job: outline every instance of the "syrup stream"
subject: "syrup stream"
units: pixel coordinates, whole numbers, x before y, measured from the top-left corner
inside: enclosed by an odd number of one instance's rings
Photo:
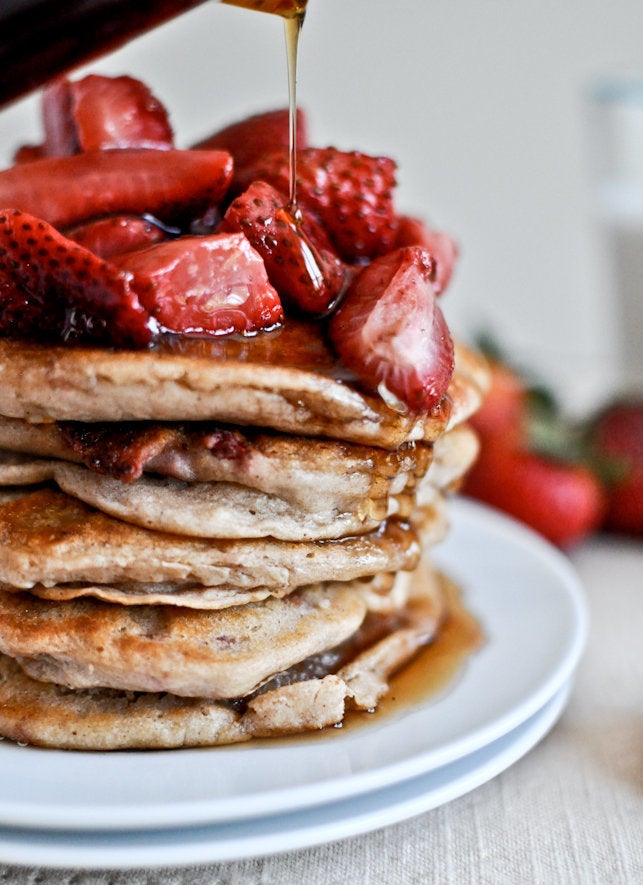
[[[300,221],[300,212],[297,206],[296,181],[297,153],[297,67],[299,39],[304,19],[304,12],[296,16],[284,19],[284,30],[286,45],[288,76],[289,113],[289,203],[288,208],[295,221]]]

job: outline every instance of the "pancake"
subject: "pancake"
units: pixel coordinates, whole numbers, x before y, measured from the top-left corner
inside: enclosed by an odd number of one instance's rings
[[[88,598],[55,603],[23,593],[0,593],[0,651],[17,660],[25,672],[35,678],[77,688],[108,687],[136,691],[165,691],[182,696],[220,698],[232,698],[249,694],[266,679],[304,659],[341,643],[356,631],[366,615],[367,604],[348,582],[308,586],[283,599],[272,599],[216,611],[201,611],[169,606],[119,606]]]
[[[53,463],[47,460],[34,457],[17,452],[0,450],[0,486],[15,486],[39,484],[53,478]]]
[[[169,749],[227,744],[263,737],[317,730],[341,722],[349,708],[371,709],[387,689],[389,677],[433,637],[444,616],[444,604],[438,583],[425,577],[414,586],[412,598],[384,638],[372,638],[348,647],[347,653],[335,656],[342,663],[334,673],[312,676],[317,663],[310,659],[292,673],[286,671],[273,686],[239,704],[232,705],[210,699],[181,697],[166,693],[141,693],[103,688],[73,690],[29,677],[13,659],[0,654],[0,732],[11,739],[39,746],[78,750]]]
[[[331,504],[340,511],[355,508],[365,497],[380,498],[390,493],[396,494],[425,474],[431,458],[431,447],[420,443],[409,443],[392,452],[373,447],[330,441],[263,433],[251,434],[245,429],[209,424],[176,425],[152,423],[116,424],[33,424],[22,420],[0,418],[0,450],[6,450],[8,458],[17,458],[17,453],[29,454],[48,463],[50,459],[81,463],[98,473],[131,482],[145,474],[167,476],[186,482],[230,482],[282,497],[294,504],[310,506],[311,495],[324,507]]]
[[[290,320],[280,331],[242,339],[182,339],[163,342],[151,350],[134,352],[43,345],[0,339],[0,415],[36,422],[59,420],[120,422],[142,420],[175,421],[212,421],[271,428],[285,433],[369,444],[393,450],[409,440],[434,441],[447,426],[463,422],[483,401],[485,372],[482,361],[460,345],[456,352],[456,369],[446,397],[429,415],[397,414],[378,397],[363,393],[341,368],[315,327]]]
[[[421,504],[432,489],[444,492],[457,490],[460,482],[475,460],[479,451],[479,441],[476,433],[467,423],[448,431],[436,441],[433,447],[433,460],[426,474],[419,483],[417,490],[417,501]]]
[[[376,529],[381,522],[399,510],[395,497],[366,498],[343,510],[337,506],[332,496],[324,493],[321,476],[319,496],[308,498],[306,506],[231,483],[185,483],[174,479],[145,477],[129,485],[110,477],[99,476],[83,467],[69,464],[57,464],[53,471],[55,481],[62,490],[106,513],[132,524],[161,531],[197,537],[228,539],[272,538],[296,541],[322,539],[335,539]]]
[[[192,585],[158,584],[129,582],[120,584],[101,584],[77,582],[46,587],[39,583],[30,588],[29,593],[44,599],[62,601],[84,597],[90,597],[122,605],[172,605],[203,610],[218,610],[263,600],[273,595],[267,587],[245,591],[214,588],[196,584]],[[385,611],[402,603],[407,597],[410,572],[401,572],[394,573],[383,572],[369,577],[352,580],[351,585],[358,590],[367,601],[369,610]],[[0,582],[0,592],[16,592],[16,588]]]
[[[108,516],[58,491],[44,489],[0,506],[0,581],[19,589],[28,589],[38,583],[49,586],[71,582],[119,583],[123,582],[172,583],[244,590],[267,588],[272,594],[283,595],[300,586],[327,580],[348,580],[384,572],[414,569],[421,551],[416,533],[406,524],[390,519],[374,532],[332,541],[288,542],[271,539],[231,540],[188,538],[133,526]]]

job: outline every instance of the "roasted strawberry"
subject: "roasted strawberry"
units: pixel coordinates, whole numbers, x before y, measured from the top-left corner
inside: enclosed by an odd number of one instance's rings
[[[13,160],[15,164],[28,163],[45,158],[42,145],[24,144],[19,146],[14,153]]]
[[[45,131],[44,156],[67,156],[81,152],[120,148],[143,148],[168,149],[173,147],[173,134],[166,110],[145,84],[129,76],[112,77],[89,75],[77,81],[61,78],[49,86],[43,93],[43,119]]]
[[[590,420],[587,435],[588,442],[599,474],[605,481],[609,503],[605,524],[608,529],[643,537],[643,402],[640,398],[630,397],[617,400],[611,403]]]
[[[483,439],[480,454],[465,480],[462,491],[522,521],[558,546],[567,547],[581,540],[600,526],[605,509],[605,497],[603,489],[593,472],[583,464],[565,463],[508,445],[498,438]]]
[[[358,152],[343,152],[333,148],[308,148],[299,152],[297,166],[297,201],[301,208],[315,214],[324,226],[341,257],[352,262],[373,258],[389,251],[394,246],[396,221],[393,205],[396,164],[388,158],[368,156]],[[289,183],[290,170],[288,151],[283,149],[266,154],[258,161],[245,167],[235,178],[235,192],[246,188],[255,180],[264,180],[283,193],[290,194]]]
[[[192,218],[222,199],[228,188],[232,174],[232,159],[228,153],[220,151],[140,150],[114,150],[79,154],[69,157],[45,159],[15,166],[0,172],[0,206],[11,206],[36,215],[60,230],[90,219],[110,214],[151,214],[166,222],[181,222]]]
[[[258,161],[268,152],[279,148],[289,150],[289,110],[286,108],[257,114],[230,125],[218,131],[194,145],[194,149],[209,150],[226,150],[234,157],[235,175]],[[304,112],[298,108],[296,117],[297,149],[301,150],[307,146],[307,122]]]
[[[440,402],[447,390],[454,367],[453,345],[432,285],[433,263],[430,254],[418,247],[405,247],[375,260],[358,274],[349,288],[341,305],[330,321],[329,330],[332,343],[345,365],[354,371],[368,389],[379,391],[390,404],[398,399],[400,409],[415,412],[429,411]]]
[[[50,341],[88,342],[121,346],[141,346],[150,343],[155,325],[141,304],[132,286],[132,278],[65,237],[44,221],[17,210],[5,210],[0,213],[0,333],[6,336],[31,338]]]
[[[222,335],[234,332],[251,333],[277,325],[284,318],[279,297],[271,285],[262,260],[242,234],[219,234],[200,237],[184,237],[144,249],[113,257],[115,265],[133,275],[133,283],[142,303],[164,330],[190,335]]]
[[[447,287],[451,279],[458,254],[458,248],[455,242],[447,233],[429,228],[422,220],[409,216],[401,216],[397,219],[396,246],[400,247],[414,245],[420,245],[431,253],[435,263],[434,284],[437,294],[442,293]]]
[[[135,215],[116,215],[92,221],[63,231],[67,237],[102,258],[107,259],[115,255],[156,244],[168,238],[169,230],[152,218]]]
[[[265,182],[254,182],[246,191],[232,202],[223,219],[221,230],[242,232],[262,257],[270,280],[285,301],[307,313],[321,315],[332,309],[346,287],[350,270],[334,253],[324,232],[312,217],[297,218],[286,206],[287,198]]]

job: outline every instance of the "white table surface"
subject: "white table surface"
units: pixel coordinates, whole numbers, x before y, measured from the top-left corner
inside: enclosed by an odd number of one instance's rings
[[[589,641],[568,707],[553,731],[529,754],[500,776],[460,799],[408,821],[371,834],[307,850],[245,861],[169,870],[114,872],[51,870],[0,865],[0,883],[62,885],[189,885],[338,885],[436,883],[447,885],[635,885],[643,883],[643,554],[643,543],[599,536],[570,553],[587,591],[591,622]]]

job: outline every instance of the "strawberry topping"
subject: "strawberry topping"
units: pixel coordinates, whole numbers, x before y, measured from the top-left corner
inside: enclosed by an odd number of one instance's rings
[[[396,164],[388,158],[368,156],[359,152],[343,152],[333,148],[308,148],[299,152],[297,162],[297,201],[301,208],[315,214],[324,226],[341,257],[351,262],[374,258],[387,252],[395,245],[395,214],[393,204]],[[258,179],[266,181],[283,193],[289,193],[289,158],[287,150],[276,150],[242,170],[235,178],[235,192]]]
[[[421,246],[430,252],[434,260],[435,269],[434,274],[434,287],[437,294],[441,294],[447,287],[451,279],[455,263],[458,256],[458,248],[456,243],[447,233],[429,228],[424,222],[419,219],[409,216],[400,216],[397,221],[396,247],[416,245]]]
[[[68,229],[64,232],[67,237],[102,258],[106,259],[118,254],[142,248],[162,242],[172,233],[176,235],[180,231],[167,228],[152,218],[135,215],[118,215],[103,218]]]
[[[148,248],[114,257],[114,265],[133,274],[133,283],[142,303],[165,331],[191,335],[223,335],[235,332],[248,334],[277,325],[283,320],[283,313],[278,294],[270,284],[261,258],[242,234],[218,234],[204,237],[184,237]]]
[[[204,150],[226,150],[233,156],[236,175],[260,160],[267,150],[283,149],[289,151],[289,110],[286,108],[254,115],[224,128],[195,144],[194,148]],[[296,121],[297,149],[301,150],[307,147],[307,122],[302,110],[298,108]]]
[[[242,195],[235,199],[226,212],[222,225],[223,230],[242,232],[262,257],[270,280],[285,301],[305,312],[320,315],[332,309],[346,287],[349,270],[335,254],[323,229],[309,215],[298,218],[287,207],[286,197],[265,182],[254,182]]]
[[[44,157],[67,156],[81,152],[121,148],[145,148],[168,149],[173,147],[173,135],[166,110],[145,84],[129,76],[113,77],[90,75],[74,82],[65,78],[56,81],[46,89],[43,95],[43,119],[45,132]]]
[[[131,274],[124,273],[65,237],[44,221],[17,210],[0,211],[0,334],[51,341],[86,342],[120,346],[144,346],[152,340],[154,325],[148,313],[141,305],[133,288]]]
[[[330,320],[329,331],[332,342],[345,365],[354,371],[364,385],[374,392],[378,390],[385,400],[402,411],[420,412],[429,411],[439,403],[447,390],[454,367],[453,345],[443,316],[437,304],[432,281],[434,267],[431,255],[419,247],[404,247],[375,260],[360,272],[351,285],[340,307]]]
[[[228,153],[220,151],[140,150],[92,151],[68,157],[44,159],[18,165],[0,172],[0,206],[11,206],[36,215],[60,229],[103,215],[127,213],[142,214],[149,213],[166,222],[179,222],[191,219],[224,197],[232,177],[232,159]]]

